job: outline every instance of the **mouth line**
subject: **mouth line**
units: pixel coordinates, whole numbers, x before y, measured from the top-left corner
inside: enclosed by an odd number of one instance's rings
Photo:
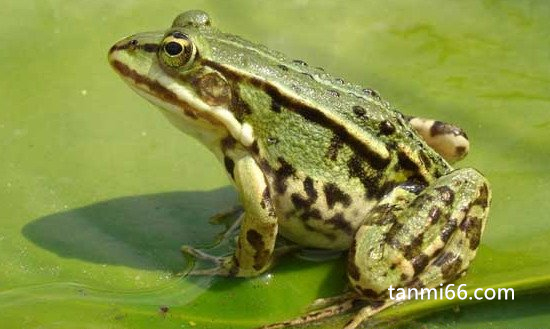
[[[182,110],[185,115],[192,119],[197,119],[200,115],[195,111],[192,108],[188,103],[182,100],[172,91],[168,89],[158,82],[145,76],[141,75],[136,71],[125,64],[117,60],[111,60],[111,66],[124,77],[132,80],[134,85],[141,90],[167,103],[174,105]],[[144,88],[140,88],[139,85],[146,85],[148,90]]]

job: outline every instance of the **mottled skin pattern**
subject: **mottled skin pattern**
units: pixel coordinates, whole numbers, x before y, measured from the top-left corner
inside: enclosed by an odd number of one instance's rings
[[[387,298],[388,287],[433,287],[452,281],[465,272],[475,255],[488,213],[490,190],[484,177],[472,168],[454,170],[449,164],[465,156],[469,147],[466,135],[457,127],[438,121],[405,116],[391,107],[375,91],[347,83],[301,61],[289,61],[282,54],[212,28],[208,15],[199,11],[189,11],[177,17],[172,27],[163,33],[143,33],[124,39],[113,46],[108,54],[111,65],[138,93],[159,107],[175,126],[204,143],[220,160],[240,195],[244,210],[236,251],[231,257],[215,258],[186,246],[183,251],[215,262],[217,267],[193,273],[246,277],[263,273],[273,264],[276,238],[279,234],[302,246],[348,251],[348,274],[352,291],[334,300],[334,304],[291,321],[270,325],[264,328],[277,328],[306,323],[363,306],[344,328],[355,328],[371,315],[395,303]]]

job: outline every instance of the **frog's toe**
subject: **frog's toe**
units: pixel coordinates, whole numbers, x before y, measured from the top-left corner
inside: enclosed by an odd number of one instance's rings
[[[320,298],[315,300],[308,306],[308,310],[311,311],[316,310],[344,302],[348,300],[353,299],[358,297],[356,292],[354,291],[349,291],[340,295],[324,298]]]
[[[197,276],[231,276],[231,274],[229,270],[222,266],[217,266],[212,268],[206,269],[196,269],[189,272],[188,275]]]
[[[211,262],[212,262],[217,265],[221,265],[223,261],[223,257],[214,256],[206,253],[198,249],[194,248],[190,246],[182,246],[181,249],[182,253],[183,253],[197,259],[205,260]]]

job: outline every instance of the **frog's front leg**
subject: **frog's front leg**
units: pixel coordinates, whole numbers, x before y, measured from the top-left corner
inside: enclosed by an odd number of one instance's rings
[[[233,175],[236,187],[239,192],[244,210],[236,250],[233,256],[217,260],[186,246],[184,251],[200,258],[213,260],[218,263],[217,267],[212,269],[195,271],[191,274],[234,276],[245,277],[258,275],[268,269],[272,262],[275,243],[278,229],[277,220],[271,201],[269,190],[264,175],[253,158],[247,155],[235,161]]]
[[[395,203],[383,199],[371,213],[365,225],[361,226],[356,234],[354,242],[349,254],[348,267],[348,276],[353,288],[365,299],[380,302],[377,307],[367,306],[356,315],[345,328],[355,328],[363,321],[381,309],[397,301],[389,299],[389,288],[418,288],[432,288],[453,281],[463,274],[475,256],[487,217],[490,200],[489,184],[483,176],[473,169],[459,169],[439,178],[415,197],[410,193],[401,193],[401,200],[411,199],[405,207],[403,202]],[[396,193],[390,193],[389,198],[396,198]]]

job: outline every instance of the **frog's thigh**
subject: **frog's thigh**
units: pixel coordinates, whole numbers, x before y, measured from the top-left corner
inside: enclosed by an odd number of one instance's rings
[[[241,228],[231,270],[231,274],[238,276],[252,276],[260,274],[268,268],[271,262],[278,228],[274,210],[273,210],[269,192],[264,175],[254,160],[250,156],[246,156],[236,161],[234,169],[235,182],[240,195],[244,210],[243,220],[241,224]]]
[[[406,117],[412,126],[422,137],[431,148],[432,148],[449,162],[452,163],[456,162],[464,158],[467,154],[469,150],[469,141],[464,131],[460,128],[451,124],[435,120],[416,117]]]
[[[435,287],[440,284],[452,281],[465,271],[474,257],[481,237],[487,216],[490,199],[490,192],[487,181],[476,171],[470,168],[457,170],[439,179],[420,193],[404,209],[401,205],[395,210],[389,207],[379,209],[370,216],[375,220],[370,220],[357,231],[354,243],[349,253],[348,276],[354,288],[366,298],[383,298],[388,295],[388,287]]]

